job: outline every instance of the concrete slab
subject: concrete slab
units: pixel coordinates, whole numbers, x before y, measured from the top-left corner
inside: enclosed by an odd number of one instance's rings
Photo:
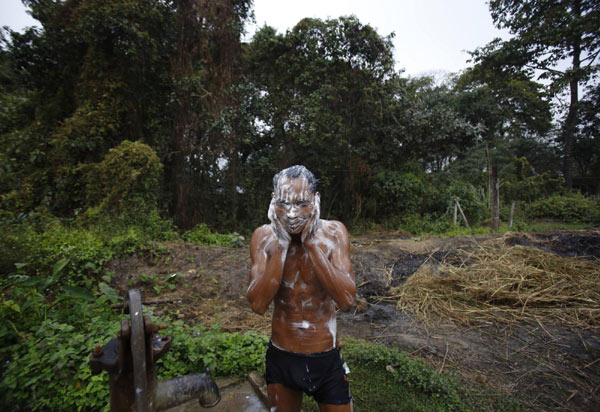
[[[227,378],[225,379],[217,379],[216,382],[221,394],[221,401],[217,406],[207,409],[200,407],[197,401],[192,401],[174,408],[169,409],[167,412],[198,412],[202,411],[211,412],[267,412],[268,408],[256,393],[253,387],[248,380],[238,380]]]

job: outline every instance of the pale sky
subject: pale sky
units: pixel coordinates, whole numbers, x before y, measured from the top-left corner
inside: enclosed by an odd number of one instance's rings
[[[370,24],[383,37],[395,31],[393,42],[397,70],[405,69],[405,74],[411,76],[456,72],[467,67],[468,51],[484,45],[496,37],[508,38],[507,32],[502,32],[493,27],[486,0],[302,0],[254,0],[254,11],[257,24],[248,26],[247,30],[250,37],[260,27],[266,24],[275,28],[282,33],[291,28],[304,17],[314,17],[324,19],[354,14],[362,24]],[[20,0],[0,0],[0,26],[9,25],[13,30],[20,31],[25,27],[38,23],[27,14]]]

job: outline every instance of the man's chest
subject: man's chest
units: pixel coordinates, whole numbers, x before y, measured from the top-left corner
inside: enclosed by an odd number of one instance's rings
[[[282,282],[285,287],[294,288],[304,283],[308,286],[315,280],[315,275],[313,266],[308,253],[301,245],[298,246],[292,245],[288,250],[283,270]]]

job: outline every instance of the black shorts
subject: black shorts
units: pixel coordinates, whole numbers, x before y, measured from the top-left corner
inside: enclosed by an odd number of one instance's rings
[[[347,404],[352,400],[346,375],[349,371],[338,349],[333,349],[328,351],[311,354],[304,354],[291,352],[278,348],[269,341],[266,357],[266,384],[280,383],[289,388],[301,391],[314,398],[319,403],[342,405]]]

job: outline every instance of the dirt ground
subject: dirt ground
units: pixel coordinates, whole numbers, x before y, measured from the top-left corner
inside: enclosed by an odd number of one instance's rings
[[[600,327],[577,328],[537,318],[535,322],[524,322],[507,325],[493,323],[464,326],[444,320],[431,324],[424,324],[409,314],[398,311],[388,297],[389,288],[399,285],[423,265],[452,259],[458,249],[468,249],[495,238],[502,238],[506,245],[525,245],[563,256],[594,260],[600,264],[600,232],[597,228],[580,231],[558,231],[522,234],[479,235],[458,237],[423,237],[378,233],[352,238],[352,260],[358,288],[357,305],[347,313],[338,313],[339,334],[398,346],[413,355],[424,358],[440,371],[454,371],[475,386],[484,386],[518,399],[535,410],[570,411],[600,411]],[[112,286],[122,293],[131,288],[141,288],[146,301],[166,298],[171,301],[153,306],[154,314],[171,313],[190,323],[200,322],[208,326],[218,320],[224,330],[240,332],[252,330],[270,334],[270,311],[263,316],[256,315],[250,309],[245,296],[250,263],[248,248],[206,247],[180,242],[158,244],[153,250],[142,255],[126,257],[110,263],[110,270],[116,274]]]

